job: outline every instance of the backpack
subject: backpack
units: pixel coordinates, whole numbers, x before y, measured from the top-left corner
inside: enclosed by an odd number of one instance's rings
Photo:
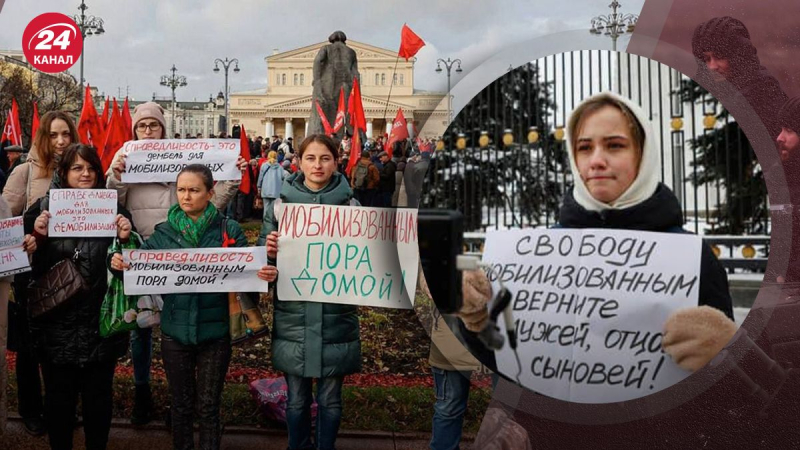
[[[356,168],[355,175],[354,187],[358,189],[367,189],[368,184],[369,166],[359,163]]]

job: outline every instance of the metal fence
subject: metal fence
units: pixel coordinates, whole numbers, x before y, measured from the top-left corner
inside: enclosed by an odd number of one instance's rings
[[[737,147],[732,149],[725,140],[714,145],[713,152],[739,152],[727,158],[726,177],[699,185],[695,183],[704,168],[697,165],[699,151],[692,141],[732,122],[733,118],[716,119],[722,107],[706,93],[697,102],[683,101],[679,90],[690,78],[664,65],[646,58],[624,53],[592,50],[568,52],[539,59],[506,73],[474,97],[455,118],[434,152],[421,194],[420,207],[457,209],[465,214],[467,231],[480,231],[496,227],[550,226],[557,220],[557,208],[567,187],[572,183],[564,140],[564,127],[571,111],[585,98],[602,91],[613,91],[631,99],[647,113],[657,135],[661,164],[661,180],[674,191],[682,206],[687,229],[700,233],[713,233],[726,214],[747,214],[731,200],[730,183],[741,181],[742,170],[729,164],[752,158],[753,150],[738,130]],[[768,213],[754,217],[741,217],[746,235],[767,235],[769,231]],[[767,211],[767,199],[765,195],[747,200],[761,205],[760,210]]]

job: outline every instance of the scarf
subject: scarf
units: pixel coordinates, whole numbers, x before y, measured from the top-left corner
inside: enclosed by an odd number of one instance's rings
[[[585,100],[601,96],[612,97],[621,101],[631,110],[644,129],[645,139],[638,175],[629,188],[612,204],[607,204],[593,198],[582,180],[575,161],[574,149],[571,148],[571,136],[576,130],[567,129],[566,143],[574,182],[573,194],[576,202],[589,211],[602,211],[608,209],[625,209],[643,202],[652,196],[658,186],[661,167],[655,136],[651,123],[641,108],[630,100],[610,92],[603,92]]]
[[[195,222],[181,209],[179,203],[170,207],[167,220],[174,230],[182,234],[187,241],[194,247],[198,247],[200,239],[218,213],[217,209],[213,204],[209,203],[201,216]]]

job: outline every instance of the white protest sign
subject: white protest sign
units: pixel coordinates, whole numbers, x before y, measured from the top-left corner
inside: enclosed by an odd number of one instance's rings
[[[31,270],[27,253],[23,249],[24,234],[23,221],[23,217],[16,217],[8,219],[0,220],[0,277],[26,272]]]
[[[214,181],[227,180],[241,180],[241,173],[236,165],[240,152],[240,141],[236,139],[177,139],[173,140],[142,140],[126,142],[123,149],[126,155],[125,170],[122,174],[122,183],[175,182],[178,174],[184,167],[190,164],[201,164],[210,168]]]
[[[268,292],[268,282],[258,278],[257,273],[267,262],[266,247],[248,247],[244,248],[207,248],[172,250],[123,250],[123,259],[132,266],[124,272],[124,291],[126,295],[225,292]]]
[[[512,294],[511,305],[521,365],[519,380],[524,386],[558,399],[582,403],[608,403],[643,397],[675,384],[690,374],[677,366],[661,349],[662,327],[669,315],[677,309],[697,306],[700,280],[701,238],[696,235],[596,229],[527,229],[488,232],[483,261],[491,266],[489,276],[494,292],[498,292],[500,279]],[[514,352],[506,345],[496,355],[498,370],[513,379],[519,370]],[[505,337],[506,326],[501,318],[498,324]]]
[[[280,301],[309,301],[404,309],[411,309],[413,305],[419,259],[417,225],[417,210],[405,209],[283,203],[279,213],[278,292]]]
[[[114,237],[117,233],[116,219],[117,211],[117,191],[104,189],[50,189],[49,211],[52,215],[48,227],[48,232],[51,237]]]

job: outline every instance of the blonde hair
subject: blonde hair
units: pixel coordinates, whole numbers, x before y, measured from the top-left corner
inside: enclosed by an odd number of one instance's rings
[[[273,150],[269,152],[267,156],[267,159],[270,164],[275,164],[273,163],[277,162],[277,152]]]

